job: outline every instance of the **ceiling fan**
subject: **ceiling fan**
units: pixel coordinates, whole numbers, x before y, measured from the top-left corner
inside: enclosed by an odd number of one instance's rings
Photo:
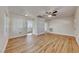
[[[55,7],[57,8],[51,9],[49,7],[48,11],[47,11],[43,13],[45,14],[41,15],[36,16],[42,18],[47,17],[54,17],[58,15],[60,10],[64,8],[61,6],[59,7]]]
[[[56,10],[52,12],[53,11],[50,11],[45,12],[45,14],[43,15],[38,15],[37,17],[43,18],[45,16],[50,17],[57,16],[58,11]]]
[[[54,16],[56,16],[58,11],[56,10],[57,11],[50,12],[46,12],[46,14]]]

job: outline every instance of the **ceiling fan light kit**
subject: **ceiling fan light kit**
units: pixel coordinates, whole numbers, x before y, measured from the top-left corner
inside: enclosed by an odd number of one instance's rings
[[[48,15],[48,17],[52,17],[52,15]]]

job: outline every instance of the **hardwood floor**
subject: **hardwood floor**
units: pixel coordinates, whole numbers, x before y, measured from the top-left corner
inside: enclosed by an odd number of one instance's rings
[[[70,36],[60,35],[56,34],[52,34],[48,33],[47,34],[39,35],[40,36],[29,35],[21,37],[10,39],[9,40],[9,41],[6,48],[5,53],[27,53],[25,52],[31,53],[29,52],[35,53],[39,53],[37,52],[42,53],[79,53],[79,47],[76,42],[74,37]]]

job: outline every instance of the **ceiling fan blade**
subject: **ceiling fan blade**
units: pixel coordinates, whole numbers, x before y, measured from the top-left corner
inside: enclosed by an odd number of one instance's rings
[[[52,13],[57,13],[59,11],[55,11]]]
[[[36,16],[39,17],[43,17],[40,15]]]
[[[56,14],[52,13],[52,16],[56,16]]]

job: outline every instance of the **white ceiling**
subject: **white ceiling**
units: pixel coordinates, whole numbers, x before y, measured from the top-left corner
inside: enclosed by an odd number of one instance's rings
[[[28,14],[30,16],[36,16],[45,14],[45,12],[50,10],[50,11],[54,10],[58,10],[57,16],[54,18],[58,17],[62,17],[73,16],[75,12],[76,7],[74,6],[9,6],[11,7],[7,7],[9,8],[9,12],[11,13],[20,14],[18,15],[23,15]]]

